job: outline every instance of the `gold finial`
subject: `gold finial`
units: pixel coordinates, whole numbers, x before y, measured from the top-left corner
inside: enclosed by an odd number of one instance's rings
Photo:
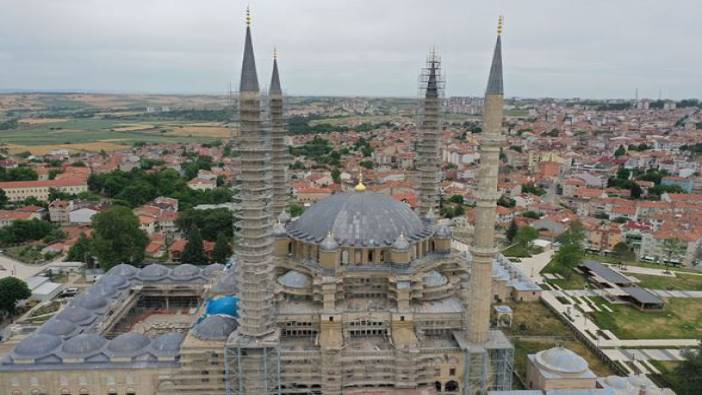
[[[359,181],[357,185],[354,187],[355,191],[359,192],[363,192],[366,190],[366,186],[363,183],[363,175],[362,170],[359,170]]]
[[[502,36],[503,26],[503,17],[504,16],[500,15],[498,21],[498,35]]]
[[[278,56],[277,49],[278,48],[274,47],[273,52],[273,60],[277,60]]]
[[[247,27],[250,27],[251,25],[251,17],[250,8],[247,4],[246,13],[246,23]]]

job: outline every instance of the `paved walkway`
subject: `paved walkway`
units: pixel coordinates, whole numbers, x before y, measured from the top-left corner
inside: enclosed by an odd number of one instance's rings
[[[550,261],[554,253],[554,249],[549,249],[539,254],[537,254],[527,258],[521,258],[521,262],[517,264],[530,279],[539,284],[544,282],[544,278],[541,273],[541,272]]]
[[[0,278],[13,276],[24,280],[35,275],[45,269],[45,265],[30,265],[15,260],[3,254],[0,254]]]

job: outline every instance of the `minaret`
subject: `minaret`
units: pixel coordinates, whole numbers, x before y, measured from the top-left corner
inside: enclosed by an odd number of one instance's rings
[[[273,180],[273,190],[272,213],[274,218],[278,216],[287,208],[288,202],[288,192],[287,173],[289,160],[288,155],[288,148],[285,141],[286,133],[283,108],[283,97],[279,77],[277,57],[277,51],[274,49],[273,62],[273,68],[269,93],[269,104],[271,116],[271,122],[272,128],[271,133]]]
[[[440,181],[440,167],[439,144],[440,137],[439,116],[440,103],[439,92],[441,88],[440,73],[440,61],[437,56],[433,49],[423,72],[423,76],[426,80],[425,94],[421,109],[421,119],[419,140],[417,146],[417,169],[419,181],[418,190],[418,205],[420,217],[425,218],[430,211],[438,212],[438,208]]]
[[[241,168],[239,192],[240,206],[237,214],[238,242],[236,246],[236,276],[239,292],[240,325],[239,335],[246,338],[259,338],[274,331],[272,241],[272,220],[270,208],[271,188],[270,148],[266,143],[261,117],[261,101],[250,28],[251,22],[248,8],[245,43],[241,74],[239,107],[240,133],[238,148],[240,153]]]
[[[496,251],[494,241],[495,231],[496,203],[499,197],[497,189],[499,160],[499,150],[505,138],[501,135],[503,115],[503,85],[501,47],[502,17],[500,17],[498,27],[498,34],[484,102],[484,127],[480,137],[480,165],[478,187],[478,198],[476,208],[476,221],[472,252],[473,260],[470,284],[470,304],[469,315],[466,319],[468,326],[468,341],[472,343],[485,343],[488,339],[488,335],[492,294],[491,285],[492,264]]]

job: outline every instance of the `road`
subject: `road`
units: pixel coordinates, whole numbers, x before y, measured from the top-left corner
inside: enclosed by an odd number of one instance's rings
[[[61,261],[63,257],[58,257],[52,261],[41,264],[32,265],[23,263],[13,259],[1,253],[0,254],[0,278],[12,276],[19,278],[26,281],[30,277],[35,275],[49,267],[55,262]]]

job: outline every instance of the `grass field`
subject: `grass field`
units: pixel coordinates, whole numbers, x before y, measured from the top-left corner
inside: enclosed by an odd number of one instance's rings
[[[690,275],[678,274],[674,277],[643,275],[636,274],[632,276],[640,280],[639,286],[652,289],[679,290],[702,291],[702,275]]]
[[[22,148],[19,152],[26,150],[39,153],[60,147],[81,150],[104,149],[108,150],[116,148],[117,144],[130,145],[135,142],[158,143],[198,143],[209,142],[219,138],[225,138],[229,136],[229,128],[222,126],[202,126],[196,123],[191,124],[182,122],[155,123],[127,123],[117,120],[87,119],[75,119],[65,120],[54,119],[50,122],[37,122],[33,118],[29,123],[21,122],[16,129],[0,131],[0,142],[13,146],[29,147],[39,146],[35,148]]]
[[[670,339],[697,339],[702,338],[702,301],[698,299],[671,298],[666,300],[665,308],[660,311],[651,311],[643,312],[628,305],[618,304],[611,304],[600,298],[593,298],[598,305],[606,305],[614,311],[612,313],[605,311],[591,313],[591,317],[601,329],[606,329],[610,330],[621,339],[655,339],[659,338]]]
[[[552,260],[542,271],[542,273],[558,274],[564,277],[564,279],[553,280],[549,280],[549,282],[557,285],[563,289],[569,290],[574,289],[583,289],[587,286],[587,281],[584,275],[569,268],[558,265]]]

